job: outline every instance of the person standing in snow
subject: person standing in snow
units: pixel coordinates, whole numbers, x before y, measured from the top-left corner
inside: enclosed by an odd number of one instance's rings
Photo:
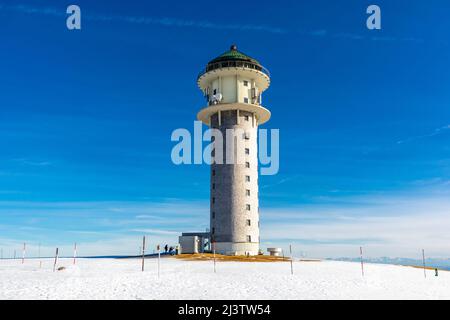
[[[166,244],[164,248],[165,249],[165,253],[169,252],[168,251],[168,244]]]

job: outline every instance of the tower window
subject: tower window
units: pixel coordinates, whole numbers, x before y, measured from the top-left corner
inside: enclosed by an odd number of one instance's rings
[[[246,196],[250,196],[250,191],[248,188],[246,191]]]
[[[248,155],[250,154],[250,149],[249,148],[245,148],[245,154]]]
[[[215,228],[213,226],[212,230],[212,234],[215,234]]]
[[[249,99],[246,97],[244,97],[244,103],[249,103]]]
[[[245,176],[246,182],[250,182],[250,176],[246,176],[246,178]]]
[[[248,219],[247,218],[246,223],[247,226],[251,226],[251,221],[252,220]]]
[[[249,121],[249,116],[247,114],[245,117],[245,121]]]
[[[215,176],[215,172],[216,174],[215,170],[212,170],[212,176]]]
[[[243,85],[247,87],[248,85],[248,81],[244,81],[243,84]]]
[[[247,235],[247,242],[251,242],[251,236],[249,235]]]
[[[245,132],[244,134],[244,138],[245,140],[249,140],[250,138],[250,133],[249,132]]]
[[[215,190],[215,183],[212,184],[212,189]]]
[[[251,208],[250,204],[246,204],[246,210],[249,211],[251,210]]]
[[[246,168],[250,168],[250,163],[248,162],[245,163]]]
[[[215,219],[215,212],[213,210],[212,214],[212,218]]]
[[[215,197],[212,197],[212,202],[214,205],[215,201]]]

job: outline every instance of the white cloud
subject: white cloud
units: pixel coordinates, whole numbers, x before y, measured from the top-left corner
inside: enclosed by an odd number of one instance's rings
[[[317,203],[274,208],[261,207],[261,238],[263,247],[278,245],[286,248],[292,242],[296,255],[306,251],[309,256],[326,257],[357,256],[360,244],[364,246],[366,254],[373,257],[383,256],[415,258],[423,247],[431,257],[450,257],[450,192],[447,179],[440,178],[416,182],[411,190],[396,193],[359,196],[343,196],[339,193],[321,200]],[[150,244],[164,243],[175,244],[181,231],[203,231],[209,224],[209,201],[184,201],[173,199],[163,199],[157,202],[0,202],[1,232],[0,247],[11,253],[13,248],[20,250],[21,242],[26,241],[33,247],[42,242],[50,253],[57,246],[70,251],[73,242],[78,242],[83,255],[134,254],[138,247],[142,234],[148,235]]]
[[[359,245],[365,246],[368,254],[374,257],[381,256],[416,257],[420,252],[421,248],[425,248],[429,254],[438,257],[450,257],[450,198],[447,194],[439,196],[424,196],[420,197],[412,194],[408,196],[362,197],[350,199],[347,204],[340,204],[336,206],[324,205],[310,205],[293,209],[282,209],[262,210],[262,238],[270,242],[285,243],[295,243],[297,252],[306,251],[315,256],[328,257],[357,256]],[[270,224],[264,223],[264,219],[270,220]]]
[[[397,141],[397,144],[402,144],[415,141],[416,140],[433,137],[439,135],[440,135],[450,130],[450,125],[447,125],[437,128],[432,132],[427,134],[411,137],[401,140]]]

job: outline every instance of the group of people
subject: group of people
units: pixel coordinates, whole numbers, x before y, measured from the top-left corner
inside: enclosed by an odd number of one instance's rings
[[[164,253],[168,253],[172,255],[178,254],[179,248],[178,250],[178,246],[175,248],[172,246],[169,247],[167,243],[164,247]]]

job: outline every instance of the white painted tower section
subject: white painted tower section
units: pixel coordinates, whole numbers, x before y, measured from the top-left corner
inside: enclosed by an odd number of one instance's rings
[[[258,61],[245,55],[237,50],[236,46],[232,46],[229,51],[208,63],[207,68],[198,76],[198,85],[203,92],[207,100],[207,105],[197,115],[198,119],[205,124],[222,132],[224,146],[227,142],[227,130],[232,129],[242,140],[235,142],[232,150],[224,149],[222,164],[213,162],[218,158],[217,150],[211,167],[210,208],[210,226],[211,238],[215,245],[216,252],[229,255],[257,255],[259,251],[260,236],[259,227],[258,154],[258,144],[257,139],[258,125],[268,121],[271,115],[269,111],[261,105],[261,95],[270,85],[270,73],[260,65]],[[235,162],[231,164],[226,163],[227,155],[232,152],[235,156]],[[238,154],[242,155],[241,161],[237,162]]]

